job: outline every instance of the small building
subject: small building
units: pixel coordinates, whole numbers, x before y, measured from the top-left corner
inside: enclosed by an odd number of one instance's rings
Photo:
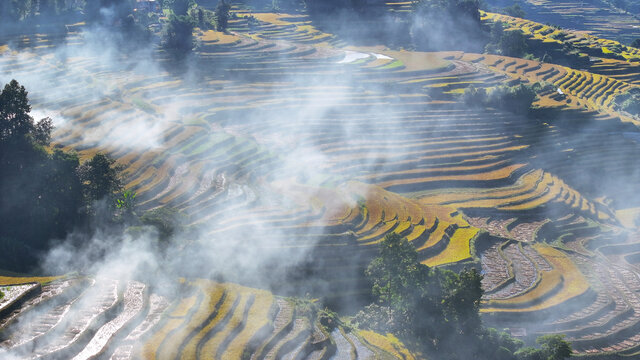
[[[508,328],[504,330],[511,335],[513,337],[518,338],[522,338],[527,336],[527,332],[525,328]]]

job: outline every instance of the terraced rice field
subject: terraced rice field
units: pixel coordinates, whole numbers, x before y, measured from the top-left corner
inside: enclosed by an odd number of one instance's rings
[[[527,18],[536,21],[555,24],[567,29],[578,30],[596,36],[609,39],[622,39],[629,43],[638,37],[640,21],[630,13],[625,12],[612,6],[613,3],[604,2],[596,0],[527,0],[520,3]]]
[[[369,354],[378,358],[403,358],[411,355],[397,339],[368,332],[357,334],[336,326],[329,334],[307,314],[299,312],[298,307],[288,299],[275,297],[267,291],[202,280],[184,283],[182,289],[185,296],[169,305],[163,297],[145,288],[143,284],[136,282],[122,284],[106,279],[88,279],[71,278],[50,283],[13,310],[22,319],[29,319],[28,323],[17,321],[3,323],[1,329],[3,341],[0,346],[0,355],[39,359],[59,358],[88,359],[100,358],[113,359],[175,359],[243,359],[290,358],[331,359],[346,345],[348,356],[339,359],[355,358],[356,352]]]
[[[54,146],[77,150],[83,159],[101,150],[110,153],[125,169],[127,188],[138,193],[140,211],[164,206],[180,210],[203,235],[185,245],[183,254],[193,254],[210,243],[245,249],[259,263],[266,254],[295,252],[299,261],[288,265],[299,268],[286,290],[274,287],[275,293],[205,280],[185,281],[179,298],[168,298],[139,282],[123,283],[105,279],[42,280],[42,292],[17,305],[18,311],[2,320],[2,347],[9,352],[29,352],[45,358],[59,354],[78,359],[107,358],[322,359],[412,357],[393,337],[338,328],[326,330],[282,295],[309,293],[330,302],[367,293],[366,285],[357,279],[386,234],[394,232],[407,237],[419,252],[420,260],[429,266],[478,267],[485,273],[483,315],[488,325],[526,328],[529,336],[557,332],[567,333],[579,355],[640,351],[637,289],[640,260],[627,247],[639,252],[637,235],[619,221],[615,210],[637,206],[621,184],[633,182],[640,150],[631,135],[639,121],[610,107],[613,96],[635,86],[634,82],[603,70],[598,73],[507,57],[453,52],[431,53],[386,50],[382,47],[345,47],[335,36],[317,31],[304,15],[256,14],[257,26],[239,13],[231,34],[198,33],[199,45],[187,74],[169,70],[174,64],[156,49],[144,67],[125,54],[114,54],[118,62],[107,62],[87,51],[56,52],[56,46],[25,38],[21,49],[4,50],[0,63],[0,79],[14,77],[29,88],[34,109],[57,118]],[[547,81],[566,95],[562,99],[549,92],[540,98],[539,105],[561,111],[568,124],[602,124],[603,129],[568,130],[565,125],[536,121],[493,108],[468,109],[457,95],[470,85],[489,88],[505,83]],[[78,28],[67,37],[66,49],[84,50],[88,40]],[[322,280],[319,288],[304,287],[310,278]],[[596,184],[605,167],[610,184]],[[2,285],[27,282],[0,277]],[[625,205],[618,208],[604,196]],[[31,317],[30,325],[15,319]],[[394,4],[400,12],[406,4]]]

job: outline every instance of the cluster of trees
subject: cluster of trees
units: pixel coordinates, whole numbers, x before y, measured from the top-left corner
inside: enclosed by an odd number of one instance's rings
[[[525,12],[518,3],[513,4],[513,5],[505,7],[500,10],[500,13],[519,18],[524,18],[526,14]]]
[[[0,194],[0,261],[3,269],[20,272],[30,272],[37,267],[39,256],[50,248],[52,240],[63,239],[72,232],[77,240],[85,239],[97,230],[116,235],[128,231],[133,235],[146,232],[148,226],[156,228],[159,241],[166,243],[179,231],[185,230],[182,224],[186,222],[184,216],[174,210],[167,208],[152,210],[139,215],[135,211],[136,194],[130,191],[123,191],[120,167],[107,155],[99,153],[81,163],[76,153],[51,148],[50,143],[53,124],[49,117],[36,122],[30,114],[31,110],[26,89],[13,79],[0,92]]]
[[[614,98],[614,106],[618,109],[629,113],[636,116],[640,115],[640,91],[629,91],[622,94],[618,95]]]
[[[50,239],[65,237],[72,230],[81,228],[100,212],[101,208],[114,209],[113,200],[122,185],[114,161],[105,155],[98,154],[81,164],[77,154],[58,150],[50,151],[49,146],[53,126],[50,117],[36,122],[31,116],[27,90],[13,79],[0,93],[0,192],[2,196],[0,202],[0,221],[4,224],[0,228],[0,260],[5,268],[24,272],[34,265],[38,252],[46,250]],[[101,201],[108,206],[99,205]]]
[[[411,243],[397,234],[389,234],[381,244],[379,256],[372,261],[366,271],[367,276],[373,284],[372,291],[376,301],[357,314],[353,321],[360,327],[382,332],[390,332],[396,334],[407,344],[427,354],[433,354],[440,359],[485,359],[508,360],[560,360],[571,356],[571,345],[560,335],[541,336],[537,341],[541,348],[525,347],[522,341],[511,337],[507,334],[483,327],[479,314],[480,302],[483,292],[481,285],[482,276],[474,269],[464,270],[459,273],[438,268],[431,268],[420,263],[417,252]]]
[[[90,23],[106,25],[117,32],[122,33],[122,45],[130,44],[134,47],[141,43],[150,41],[151,37],[148,25],[158,21],[158,14],[133,11],[136,6],[136,0],[86,0],[82,1],[68,0],[2,0],[0,4],[0,25],[4,24],[14,27],[18,24],[24,25],[53,24],[56,17],[62,18],[62,23],[69,20],[68,15],[72,14]],[[170,12],[168,20],[164,25],[163,34],[163,42],[166,48],[179,53],[189,52],[194,46],[193,31],[196,26],[202,29],[216,29],[220,31],[226,31],[230,17],[230,5],[224,0],[219,0],[216,9],[212,11],[198,5],[196,0],[161,0],[162,7]]]
[[[214,11],[207,10],[197,5],[195,1],[191,0],[174,0],[170,5],[171,15],[164,31],[165,35],[164,44],[167,49],[175,51],[179,54],[183,54],[190,51],[193,47],[194,43],[193,32],[196,26],[202,29],[214,29],[225,32],[227,31],[231,5],[224,0],[219,1]]]
[[[529,114],[533,108],[533,103],[537,98],[538,92],[552,90],[549,84],[545,85],[537,82],[532,84],[520,84],[513,86],[509,86],[505,85],[492,88],[488,91],[484,88],[468,87],[463,94],[463,99],[466,104],[470,106],[491,107],[498,108],[518,114]]]
[[[485,47],[485,52],[489,53],[514,57],[523,57],[527,56],[529,49],[524,33],[519,30],[505,30],[504,24],[500,22],[496,22],[490,26],[489,35],[489,41]]]
[[[0,2],[0,20],[7,22],[13,22],[22,21],[39,16],[43,16],[62,15],[74,12],[80,10],[77,6],[79,2],[67,0],[4,0]]]
[[[71,15],[79,15],[83,12],[87,21],[101,21],[106,14],[113,21],[122,20],[132,13],[135,6],[135,0],[83,0],[79,1],[75,0],[3,0],[0,4],[0,19],[5,22],[13,23],[22,22],[27,22],[31,20],[37,20],[41,18],[51,21],[57,17],[66,18]],[[100,9],[107,9],[108,11],[102,13]]]

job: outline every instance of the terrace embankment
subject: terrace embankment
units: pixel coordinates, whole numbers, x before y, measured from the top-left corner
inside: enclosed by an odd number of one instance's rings
[[[181,211],[200,232],[172,256],[186,256],[195,269],[211,268],[211,260],[197,257],[212,243],[253,254],[297,254],[290,267],[264,261],[263,272],[280,284],[283,267],[292,285],[269,292],[200,280],[187,280],[183,297],[166,300],[151,289],[140,291],[135,283],[116,284],[100,279],[55,283],[43,286],[43,294],[21,304],[17,319],[31,313],[41,326],[30,328],[20,321],[5,329],[4,347],[14,352],[36,343],[41,356],[101,354],[115,359],[215,357],[242,358],[244,352],[254,358],[330,358],[344,353],[351,357],[398,352],[394,339],[336,328],[322,334],[314,320],[281,295],[306,295],[340,305],[345,297],[367,300],[367,288],[361,273],[386,234],[398,233],[414,244],[424,265],[480,268],[485,274],[485,321],[505,327],[527,327],[529,334],[567,332],[579,354],[637,351],[636,284],[638,258],[613,252],[612,247],[635,243],[614,212],[619,208],[629,208],[639,201],[626,184],[633,183],[640,153],[635,140],[635,119],[619,113],[611,106],[612,96],[635,86],[632,80],[602,67],[599,73],[514,58],[455,52],[429,53],[387,50],[383,47],[343,47],[333,35],[318,32],[304,15],[257,14],[251,29],[246,13],[231,22],[233,33],[197,32],[201,45],[196,51],[189,74],[167,71],[174,65],[157,49],[152,49],[154,72],[133,65],[138,59],[118,52],[116,62],[103,62],[100,54],[82,51],[87,41],[77,29],[69,33],[67,48],[82,55],[60,60],[53,45],[26,46],[0,58],[0,70],[20,80],[32,90],[33,107],[61,119],[54,134],[55,146],[78,151],[83,160],[99,151],[110,153],[123,166],[127,189],[136,192],[140,211],[168,206]],[[536,104],[562,116],[545,121],[490,108],[468,108],[459,97],[469,85],[486,88],[545,80],[561,91],[543,93]],[[73,322],[64,318],[91,294],[102,295],[88,301],[93,312]],[[264,288],[274,284],[252,284],[238,271],[229,271],[227,278]],[[188,279],[198,278],[198,274],[185,269]]]

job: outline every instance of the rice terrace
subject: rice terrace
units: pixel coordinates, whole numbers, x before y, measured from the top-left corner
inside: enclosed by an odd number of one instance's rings
[[[633,0],[486,0],[344,1],[328,0],[0,0],[0,359],[293,359],[451,359],[528,360],[567,359],[640,359],[640,7]]]

